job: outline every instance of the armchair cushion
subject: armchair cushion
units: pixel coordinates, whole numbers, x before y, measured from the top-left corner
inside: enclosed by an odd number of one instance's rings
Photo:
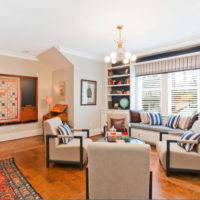
[[[80,161],[80,140],[75,138],[74,138],[67,144],[62,144],[58,145],[55,149],[51,148],[51,145],[50,148],[50,159],[55,160],[72,161],[76,162]],[[88,146],[89,143],[92,143],[92,140],[87,138],[86,137],[83,141],[83,163],[87,160],[87,156]]]
[[[72,133],[68,125],[66,124],[58,126],[58,128],[60,135],[66,136],[72,136]],[[71,138],[69,137],[70,138],[65,137],[67,138],[62,138],[63,143],[66,144],[70,142],[71,140]]]
[[[196,133],[195,134],[192,130],[188,130],[190,131],[187,131],[182,135],[180,140],[193,141],[198,142],[200,139],[200,134]],[[177,143],[177,144],[188,152],[192,151],[194,149],[195,145],[195,143],[184,143],[180,141],[180,142]]]

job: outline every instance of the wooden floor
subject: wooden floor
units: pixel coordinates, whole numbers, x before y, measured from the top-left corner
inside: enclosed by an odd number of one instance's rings
[[[45,164],[45,151],[42,137],[39,136],[29,138],[12,141],[2,142],[0,144],[0,158],[14,157],[15,161],[17,165],[28,180],[40,195],[45,199],[85,199],[85,184],[86,180],[85,175],[85,166],[83,170],[79,170],[79,168],[63,166],[64,165],[53,165],[48,169],[46,169]],[[169,178],[165,176],[165,172],[159,162],[155,147],[152,147],[151,152],[151,169],[153,172],[153,199],[200,199],[200,175],[183,174],[177,175],[175,174]],[[99,136],[91,138],[95,141]]]

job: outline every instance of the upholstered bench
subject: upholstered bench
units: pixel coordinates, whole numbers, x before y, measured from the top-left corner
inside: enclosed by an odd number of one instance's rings
[[[180,137],[185,131],[181,129],[174,129],[167,127],[163,125],[153,125],[138,123],[130,123],[129,126],[129,133],[131,133],[131,136],[140,139],[144,140],[144,141],[153,145],[156,145],[157,142],[160,141],[160,132],[165,132],[169,133],[167,135],[163,135],[163,140],[172,139],[179,139]]]

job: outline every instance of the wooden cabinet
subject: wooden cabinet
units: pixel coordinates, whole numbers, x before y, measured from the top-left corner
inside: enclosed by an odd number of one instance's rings
[[[22,107],[21,110],[21,121],[23,122],[32,121],[36,121],[37,119],[37,111],[36,107],[29,106],[27,107]]]

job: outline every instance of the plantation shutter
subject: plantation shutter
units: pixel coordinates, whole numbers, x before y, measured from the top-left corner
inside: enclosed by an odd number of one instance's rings
[[[198,109],[198,76],[199,70],[194,70],[192,71],[187,71],[171,73],[170,75],[171,81],[171,112],[174,114],[178,114],[176,113],[187,115],[191,115],[197,113]]]
[[[141,101],[143,110],[147,112],[152,112],[150,111],[156,112],[160,112],[161,93],[161,75],[150,75],[146,76],[142,76],[142,94]]]

